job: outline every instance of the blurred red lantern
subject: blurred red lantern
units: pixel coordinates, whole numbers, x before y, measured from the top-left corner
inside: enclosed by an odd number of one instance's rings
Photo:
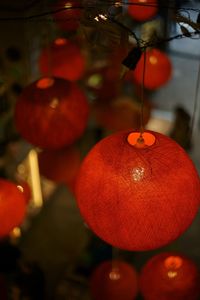
[[[67,184],[73,191],[76,178],[80,165],[80,153],[76,147],[72,146],[71,147],[65,148],[60,149],[56,151],[52,151],[44,150],[38,154],[40,173],[47,178],[58,183],[63,183]]]
[[[32,144],[39,147],[49,149],[58,149],[71,144],[81,136],[86,126],[88,115],[88,103],[85,95],[76,84],[60,78],[43,78],[25,87],[16,104],[15,113],[15,120],[18,130],[25,139]]]
[[[156,89],[168,82],[171,77],[172,71],[172,67],[171,62],[167,55],[163,52],[155,48],[147,51],[146,52],[145,76],[144,85],[146,89],[152,90]],[[143,53],[141,58],[136,67],[136,68],[133,73],[134,80],[139,84],[141,85],[143,80],[144,64],[144,56],[145,54]]]
[[[133,3],[129,5],[128,6],[128,13],[137,21],[144,21],[148,20],[152,18],[157,15],[158,9],[158,4],[157,0],[133,0],[129,3]]]
[[[0,225],[1,223],[0,230],[0,238],[7,236],[13,228],[17,226],[22,223],[23,219],[24,219],[26,206],[25,203],[25,198],[23,194],[17,187],[15,184],[9,181],[2,179],[0,179]]]
[[[186,299],[195,300],[199,299],[200,292],[199,285],[199,281],[200,279],[198,270],[195,264],[189,259],[182,255],[178,255],[173,253],[163,253],[157,255],[150,259],[147,263],[143,268],[139,279],[141,292],[145,300],[156,300],[160,299],[165,300],[182,300]]]
[[[121,96],[115,100],[106,104],[94,103],[92,108],[96,120],[98,124],[106,128],[107,129],[117,131],[131,128],[136,129],[140,128],[141,118],[141,103],[136,100],[126,96]],[[148,122],[150,115],[150,104],[145,100],[144,107],[144,126]]]
[[[126,262],[114,260],[115,261],[107,261],[100,264],[95,270],[92,275],[90,284],[91,288],[91,293],[94,300],[132,300],[136,297],[138,290],[138,285],[137,274],[134,268]]]
[[[55,21],[59,28],[65,31],[73,31],[77,30],[79,26],[80,20],[82,14],[80,1],[74,0],[61,0],[54,4],[52,9],[56,12],[52,15]]]
[[[122,131],[105,138],[95,145],[86,157],[81,166],[76,185],[76,197],[81,213],[89,227],[101,238],[112,245],[122,249],[133,250],[147,250],[160,247],[174,240],[183,233],[193,220],[199,208],[200,194],[200,181],[196,170],[191,160],[182,148],[175,142],[169,138],[161,134],[154,132],[147,132],[143,133],[144,142],[140,137],[140,132]]]
[[[46,76],[50,73],[54,76],[64,78],[71,81],[75,81],[81,78],[84,72],[86,63],[85,58],[82,53],[78,45],[71,41],[64,38],[57,38],[51,45],[51,46],[43,49],[39,58],[39,66],[42,74]]]

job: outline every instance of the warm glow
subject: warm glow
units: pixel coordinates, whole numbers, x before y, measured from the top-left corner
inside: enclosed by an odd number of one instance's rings
[[[54,42],[54,44],[60,46],[65,45],[67,41],[66,40],[65,38],[57,38]]]
[[[146,132],[142,133],[142,138],[140,132],[133,132],[129,134],[127,139],[128,143],[132,146],[135,146],[137,148],[145,148],[145,147],[153,145],[155,142],[155,136],[152,134],[148,132]]]
[[[167,274],[169,278],[175,278],[177,276],[177,272],[175,271],[169,271]]]
[[[11,231],[10,236],[13,238],[17,238],[21,237],[21,229],[18,227],[16,227]]]
[[[58,106],[59,102],[59,99],[57,98],[53,98],[49,105],[50,105],[50,107],[54,109]]]
[[[24,190],[24,189],[21,185],[17,185],[17,187],[23,194]]]
[[[93,74],[93,75],[89,77],[87,82],[88,86],[96,88],[100,87],[102,83],[102,76],[99,74]]]
[[[119,280],[121,278],[120,273],[118,268],[113,268],[111,272],[109,274],[109,278],[114,281],[117,280]]]
[[[44,77],[46,78],[43,78],[37,81],[36,86],[41,89],[46,89],[50,87],[54,84],[54,79],[48,77]]]
[[[72,8],[72,3],[68,2],[65,2],[67,3],[63,6],[66,8]]]
[[[144,168],[140,167],[137,167],[133,169],[132,172],[132,177],[135,182],[137,182],[141,181],[144,177],[144,170],[145,172]]]
[[[165,267],[168,269],[175,270],[180,269],[181,265],[182,267],[183,261],[180,257],[176,256],[171,256],[167,258],[166,258],[164,262]]]
[[[153,65],[157,64],[158,63],[158,59],[154,56],[150,56],[149,58],[149,62]]]

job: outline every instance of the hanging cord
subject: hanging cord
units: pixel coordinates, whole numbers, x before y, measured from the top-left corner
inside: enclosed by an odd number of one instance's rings
[[[192,117],[191,124],[191,128],[190,137],[191,139],[194,131],[195,123],[195,119],[197,111],[198,103],[198,98],[200,86],[200,62],[199,60],[198,73],[197,78],[195,91],[194,106]]]
[[[144,130],[144,95],[145,83],[145,79],[146,63],[146,48],[144,48],[143,57],[144,57],[143,64],[142,80],[141,91],[141,102],[140,119],[140,136],[139,141],[142,142],[143,142],[143,137],[142,137]]]

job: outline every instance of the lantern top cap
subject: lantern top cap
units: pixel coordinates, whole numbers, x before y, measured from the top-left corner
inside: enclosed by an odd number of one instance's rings
[[[149,146],[152,146],[155,142],[156,138],[155,137],[152,133],[146,132],[140,133],[142,132],[132,132],[128,135],[127,139],[128,143],[132,146],[136,147],[137,148],[141,148],[141,149],[145,148]]]
[[[49,77],[46,77],[39,79],[36,84],[37,88],[42,89],[46,89],[50,87],[54,84],[54,79]]]
[[[170,256],[166,258],[164,262],[165,267],[169,270],[170,269],[176,270],[180,269],[183,264],[183,261],[181,257],[177,256]]]

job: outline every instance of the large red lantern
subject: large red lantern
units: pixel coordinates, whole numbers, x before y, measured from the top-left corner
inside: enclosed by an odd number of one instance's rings
[[[122,249],[133,250],[147,250],[160,247],[174,240],[183,233],[193,220],[199,208],[200,194],[200,181],[196,170],[191,160],[182,148],[175,142],[169,138],[161,134],[154,132],[144,132],[141,139],[139,132],[122,131],[107,137],[102,140],[94,146],[86,157],[82,164],[77,181],[76,190],[76,198],[82,215],[89,227],[101,238],[112,245]]]
[[[186,299],[195,300],[199,299],[200,292],[199,285],[200,278],[198,270],[195,264],[189,259],[182,255],[178,255],[173,253],[163,253],[157,255],[150,259],[147,263],[143,268],[139,279],[141,292],[145,300],[156,300],[160,299],[165,300],[182,300]]]
[[[56,12],[52,15],[55,21],[59,28],[65,31],[74,31],[78,29],[80,22],[80,20],[82,13],[80,1],[74,0],[61,0],[54,4],[52,9]]]
[[[22,223],[23,220],[25,215],[25,211],[26,207],[25,198],[23,194],[14,183],[11,182],[3,179],[0,179],[0,238],[7,236],[13,228],[17,226]]]
[[[64,78],[71,81],[75,81],[81,78],[84,72],[85,68],[85,58],[82,53],[78,45],[71,41],[64,38],[57,38],[51,45],[51,46],[43,49],[39,58],[39,66],[42,74],[45,76],[50,73],[54,76]]]
[[[172,65],[170,60],[166,54],[158,49],[154,48],[153,49],[146,51],[146,53],[145,74],[144,72],[144,58],[145,54],[143,53],[141,58],[136,67],[136,68],[133,73],[134,80],[139,84],[142,85],[143,77],[143,72],[145,75],[144,85],[146,89],[152,90],[156,89],[167,83],[171,77],[172,73]]]
[[[117,260],[112,261],[107,261],[102,263],[96,268],[91,277],[90,285],[91,289],[91,293],[94,300],[132,300],[136,297],[138,290],[138,285],[137,274],[135,270],[132,266],[125,262]]]
[[[49,149],[57,149],[72,143],[81,136],[86,126],[88,115],[88,103],[85,95],[76,84],[60,78],[43,78],[27,86],[23,91],[16,104],[15,113],[15,119],[16,125],[19,131],[24,138],[25,139],[32,144],[39,147]]]
[[[148,20],[152,18],[157,15],[158,9],[158,4],[157,0],[131,0],[130,3],[132,4],[128,5],[128,13],[137,21],[144,21]]]
[[[135,99],[126,96],[122,96],[111,102],[105,104],[105,103],[98,102],[93,104],[92,109],[94,114],[96,122],[101,126],[109,130],[117,131],[119,130],[123,130],[131,128],[136,129],[140,128],[141,118],[141,103]],[[144,117],[143,118],[144,124],[146,124],[150,117],[150,104],[145,100],[143,112]]]
[[[58,183],[64,183],[68,185],[69,187],[73,189],[78,171],[80,166],[81,159],[80,158],[80,153],[76,147],[72,146],[71,147],[65,148],[60,149],[56,151],[52,151],[44,150],[38,154],[39,162],[39,166],[41,175],[42,175],[49,179]]]

